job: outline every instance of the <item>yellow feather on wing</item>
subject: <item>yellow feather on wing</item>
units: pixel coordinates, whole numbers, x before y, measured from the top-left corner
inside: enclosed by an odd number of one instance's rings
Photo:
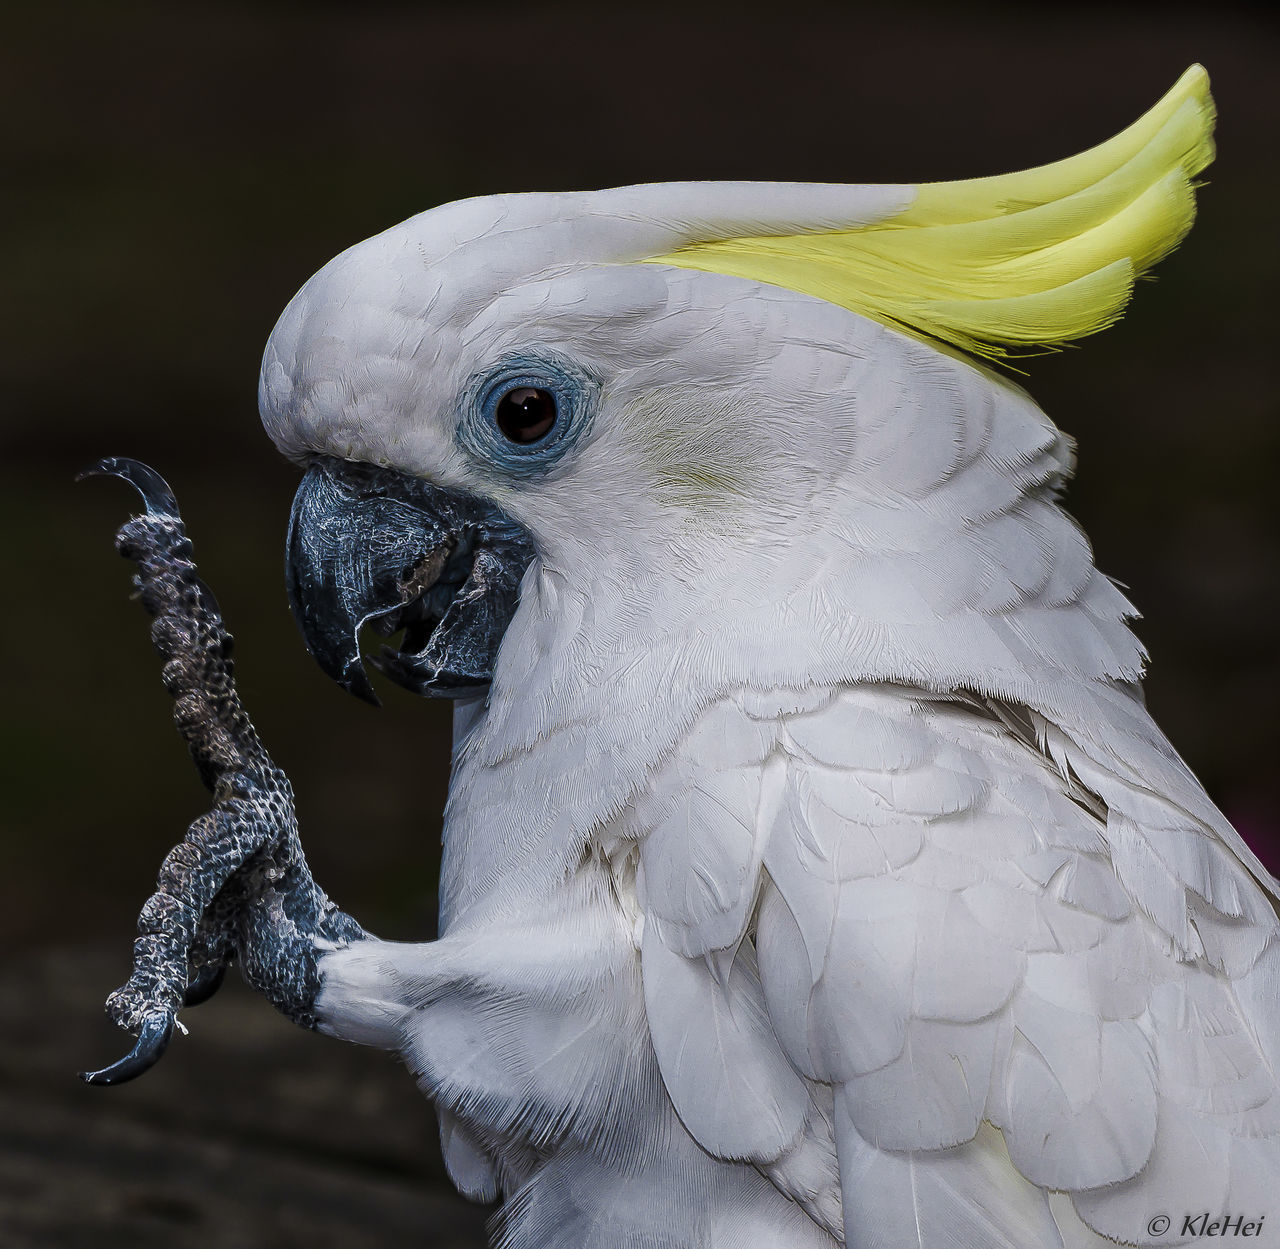
[[[719,239],[694,243],[648,261],[750,279],[821,298],[892,326],[992,358],[1030,349],[1053,347],[1104,329],[1121,316],[1137,277],[1177,246],[1195,218],[1194,179],[1212,160],[1214,109],[1205,70],[1193,65],[1157,105],[1115,138],[1077,156],[1027,171],[957,182],[922,184],[908,209],[878,224],[846,230]]]

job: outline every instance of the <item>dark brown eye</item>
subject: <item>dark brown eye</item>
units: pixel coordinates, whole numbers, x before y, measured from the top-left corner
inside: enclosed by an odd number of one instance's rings
[[[527,444],[539,440],[551,430],[557,418],[556,400],[548,390],[522,385],[511,390],[500,399],[494,411],[494,419],[501,433],[512,443]]]

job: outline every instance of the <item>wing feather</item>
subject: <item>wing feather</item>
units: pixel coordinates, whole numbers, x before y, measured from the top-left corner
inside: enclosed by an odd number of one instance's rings
[[[1010,1163],[999,1133],[987,1125],[965,1144],[928,1156],[877,1149],[862,1138],[848,1115],[846,1098],[836,1099],[836,1127],[848,1249],[937,1249],[941,1246],[971,1246],[977,1249],[1061,1249],[1063,1242],[1043,1191],[1023,1178]]]
[[[795,1144],[803,1127],[809,1097],[805,1084],[785,1058],[768,1017],[755,967],[747,949],[734,959],[728,975],[721,979],[705,960],[686,957],[670,949],[654,927],[646,924],[641,951],[646,1005],[652,1039],[662,1077],[678,1114],[690,1133],[708,1151],[720,1157],[770,1161]]]
[[[1175,1195],[1199,1209],[1264,1208],[1280,1170],[1278,926],[1262,873],[1129,694],[1102,701],[1101,728],[1071,731],[1029,711],[894,686],[743,693],[716,704],[714,735],[735,768],[759,780],[740,789],[731,820],[686,800],[679,817],[635,827],[644,867],[644,977],[658,1063],[677,1111],[703,1148],[726,1157],[749,1157],[824,1228],[841,1218],[849,1246],[973,1249],[994,1246],[1180,1243],[1176,1235],[1153,1239],[1146,1222]],[[669,767],[653,789],[687,787],[693,773]]]

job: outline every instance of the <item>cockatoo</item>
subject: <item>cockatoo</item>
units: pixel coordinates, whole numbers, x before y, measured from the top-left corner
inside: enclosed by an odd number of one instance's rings
[[[348,690],[374,698],[358,645],[364,624],[404,638],[372,663],[410,691],[455,699],[455,751],[445,824],[438,941],[409,945],[376,940],[319,892],[301,854],[287,782],[259,746],[231,690],[218,610],[195,576],[172,496],[141,465],[106,463],[144,490],[148,513],[126,525],[183,727],[218,801],[167,862],[114,1017],[141,1037],[131,1056],[89,1079],[127,1079],[159,1055],[182,999],[204,997],[229,959],[301,1024],[401,1054],[438,1110],[446,1165],[463,1195],[501,1203],[494,1234],[504,1249],[1019,1249],[1180,1244],[1220,1234],[1280,1245],[1280,969],[1275,882],[1222,815],[1144,709],[1132,609],[1057,500],[1072,470],[1072,444],[990,358],[1076,340],[1116,320],[1138,275],[1177,245],[1193,221],[1193,182],[1212,157],[1207,75],[1194,66],[1155,108],[1113,140],[1069,160],[1009,176],[914,186],[689,183],[471,199],[429,211],[349,249],[305,284],[270,335],[260,377],[261,418],[279,450],[305,468],[288,535],[290,600],[312,654]]]

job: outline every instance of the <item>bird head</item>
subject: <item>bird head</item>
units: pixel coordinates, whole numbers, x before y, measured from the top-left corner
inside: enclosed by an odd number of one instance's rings
[[[259,404],[269,436],[307,471],[295,501],[289,544],[290,599],[309,646],[326,671],[354,692],[373,697],[358,645],[366,623],[404,639],[373,662],[418,694],[470,697],[489,686],[538,686],[547,721],[569,668],[585,687],[641,662],[698,671],[704,684],[862,677],[1022,694],[1037,666],[1068,678],[1135,680],[1143,663],[1123,596],[1094,570],[1087,543],[1055,502],[1072,462],[1069,442],[991,360],[1070,342],[1118,318],[1138,276],[1180,241],[1194,217],[1193,179],[1211,159],[1212,106],[1204,72],[1194,66],[1153,110],[1107,144],[1051,166],[972,182],[894,186],[716,183],[655,184],[595,192],[493,196],[450,204],[413,218],[342,253],[304,286],[276,324],[263,360]]]

